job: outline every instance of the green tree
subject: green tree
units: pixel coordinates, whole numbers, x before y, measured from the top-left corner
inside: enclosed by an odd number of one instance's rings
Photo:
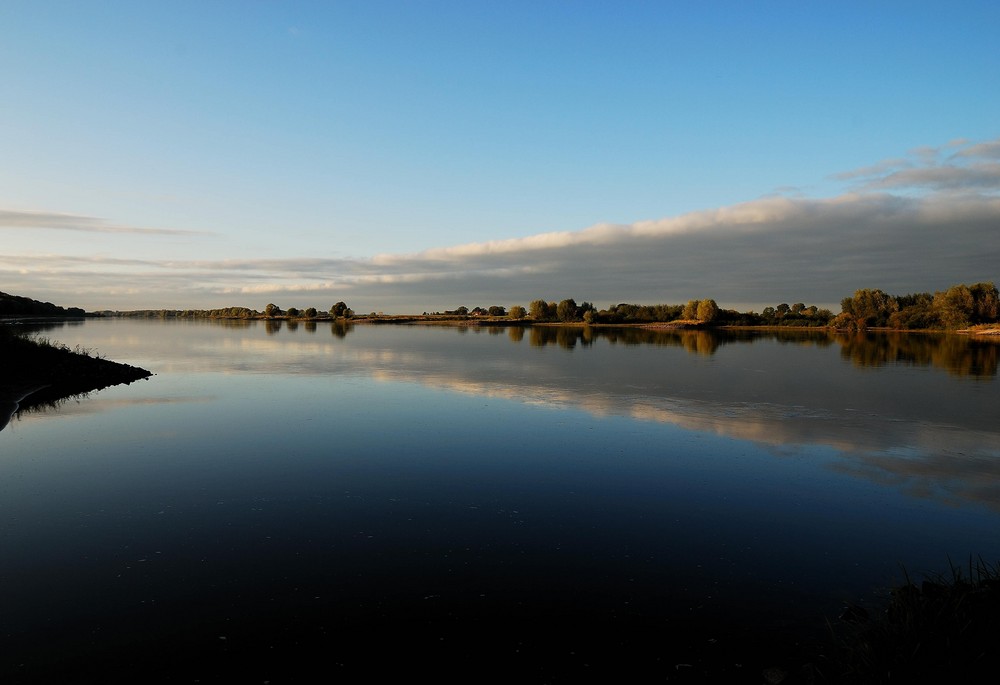
[[[316,318],[318,313],[314,307],[310,307],[305,310],[304,315],[307,318]]]
[[[280,308],[276,304],[270,303],[265,306],[264,313],[265,317],[272,318],[276,316],[280,316],[282,312]]]
[[[704,299],[699,302],[697,309],[697,320],[704,322],[712,322],[719,316],[719,309],[714,299]]]
[[[507,315],[506,309],[502,306],[495,305],[489,307],[487,311],[490,316],[498,317],[502,317]]]
[[[938,328],[942,325],[939,317],[933,306],[933,296],[929,293],[916,293],[896,297],[898,310],[889,316],[889,327],[900,329],[921,329]]]
[[[972,323],[987,323],[996,322],[1000,316],[1000,293],[993,282],[982,282],[970,286],[970,292],[973,298],[973,304]]]
[[[526,316],[526,311],[524,307],[519,305],[515,305],[510,308],[508,315],[511,319],[519,320],[522,319]]]
[[[290,307],[286,312],[286,314],[290,317],[297,317],[300,315],[300,311],[296,308],[294,307]]]
[[[348,307],[343,301],[339,301],[332,306],[329,311],[331,317],[338,318],[345,317],[348,310]]]
[[[529,306],[529,312],[532,319],[540,321],[548,318],[547,304],[545,300],[539,299],[531,302]]]
[[[697,319],[698,313],[699,300],[690,300],[685,306],[682,313],[682,318],[686,320],[693,320]]]
[[[935,293],[933,306],[945,328],[952,329],[963,328],[971,322],[975,309],[975,300],[969,287],[963,284],[950,287],[947,291]]]
[[[575,300],[570,297],[559,302],[557,306],[557,317],[560,321],[569,322],[577,320],[577,306]]]
[[[895,298],[878,289],[858,289],[852,297],[844,298],[841,303],[842,307],[842,315],[836,318],[841,321],[848,321],[854,329],[863,330],[871,326],[887,326],[892,313],[898,310],[898,303]]]

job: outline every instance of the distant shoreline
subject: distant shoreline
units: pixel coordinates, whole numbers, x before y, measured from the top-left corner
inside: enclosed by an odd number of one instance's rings
[[[321,313],[314,317],[280,315],[234,316],[175,315],[169,316],[152,316],[149,309],[113,313],[88,313],[86,317],[37,317],[10,319],[0,319],[0,323],[39,323],[59,321],[82,321],[89,319],[194,320],[256,321],[275,322],[310,323],[325,322],[347,324],[401,324],[488,326],[538,326],[551,327],[636,328],[667,331],[752,330],[762,331],[773,330],[824,331],[844,333],[854,332],[849,329],[826,325],[816,325],[732,324],[682,320],[658,322],[600,322],[535,320],[530,318],[514,319],[504,316],[485,316],[442,314],[398,314],[358,315],[350,318],[334,317]],[[903,329],[887,327],[868,327],[866,331],[879,332],[937,334],[948,333],[975,336],[1000,336],[1000,324],[984,324],[962,329],[937,329],[933,328]]]

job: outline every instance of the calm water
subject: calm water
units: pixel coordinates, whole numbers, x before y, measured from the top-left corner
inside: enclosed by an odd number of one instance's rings
[[[275,683],[307,664],[377,672],[400,659],[465,669],[520,669],[526,679],[576,674],[604,660],[624,659],[668,673],[682,657],[678,630],[694,641],[791,625],[819,625],[847,600],[871,602],[879,588],[910,572],[947,570],[949,560],[1000,560],[1000,385],[997,378],[998,345],[957,337],[879,336],[840,338],[828,335],[416,327],[92,321],[48,330],[46,337],[154,371],[155,377],[21,416],[0,433],[0,671],[9,680],[42,680],[54,673],[168,673],[182,683],[236,673]]]

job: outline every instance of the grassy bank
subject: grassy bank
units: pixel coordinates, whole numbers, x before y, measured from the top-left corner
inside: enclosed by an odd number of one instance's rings
[[[20,332],[17,327],[0,325],[0,358],[3,362],[0,372],[0,404],[10,408],[12,412],[56,403],[64,398],[96,391],[113,385],[126,384],[152,376],[151,371],[105,359],[88,350],[74,349],[39,338],[32,338]],[[5,424],[7,417],[2,416],[0,425]]]

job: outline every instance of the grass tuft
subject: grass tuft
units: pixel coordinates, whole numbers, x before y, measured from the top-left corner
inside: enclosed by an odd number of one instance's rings
[[[1000,633],[1000,564],[994,565],[970,558],[966,568],[950,562],[950,574],[930,574],[917,585],[904,570],[905,582],[891,591],[883,610],[873,617],[862,609],[848,610],[834,630],[837,649],[838,682],[853,683],[920,682],[948,682],[954,678],[979,672],[990,672],[1000,668],[1000,652],[996,648],[997,637]]]

